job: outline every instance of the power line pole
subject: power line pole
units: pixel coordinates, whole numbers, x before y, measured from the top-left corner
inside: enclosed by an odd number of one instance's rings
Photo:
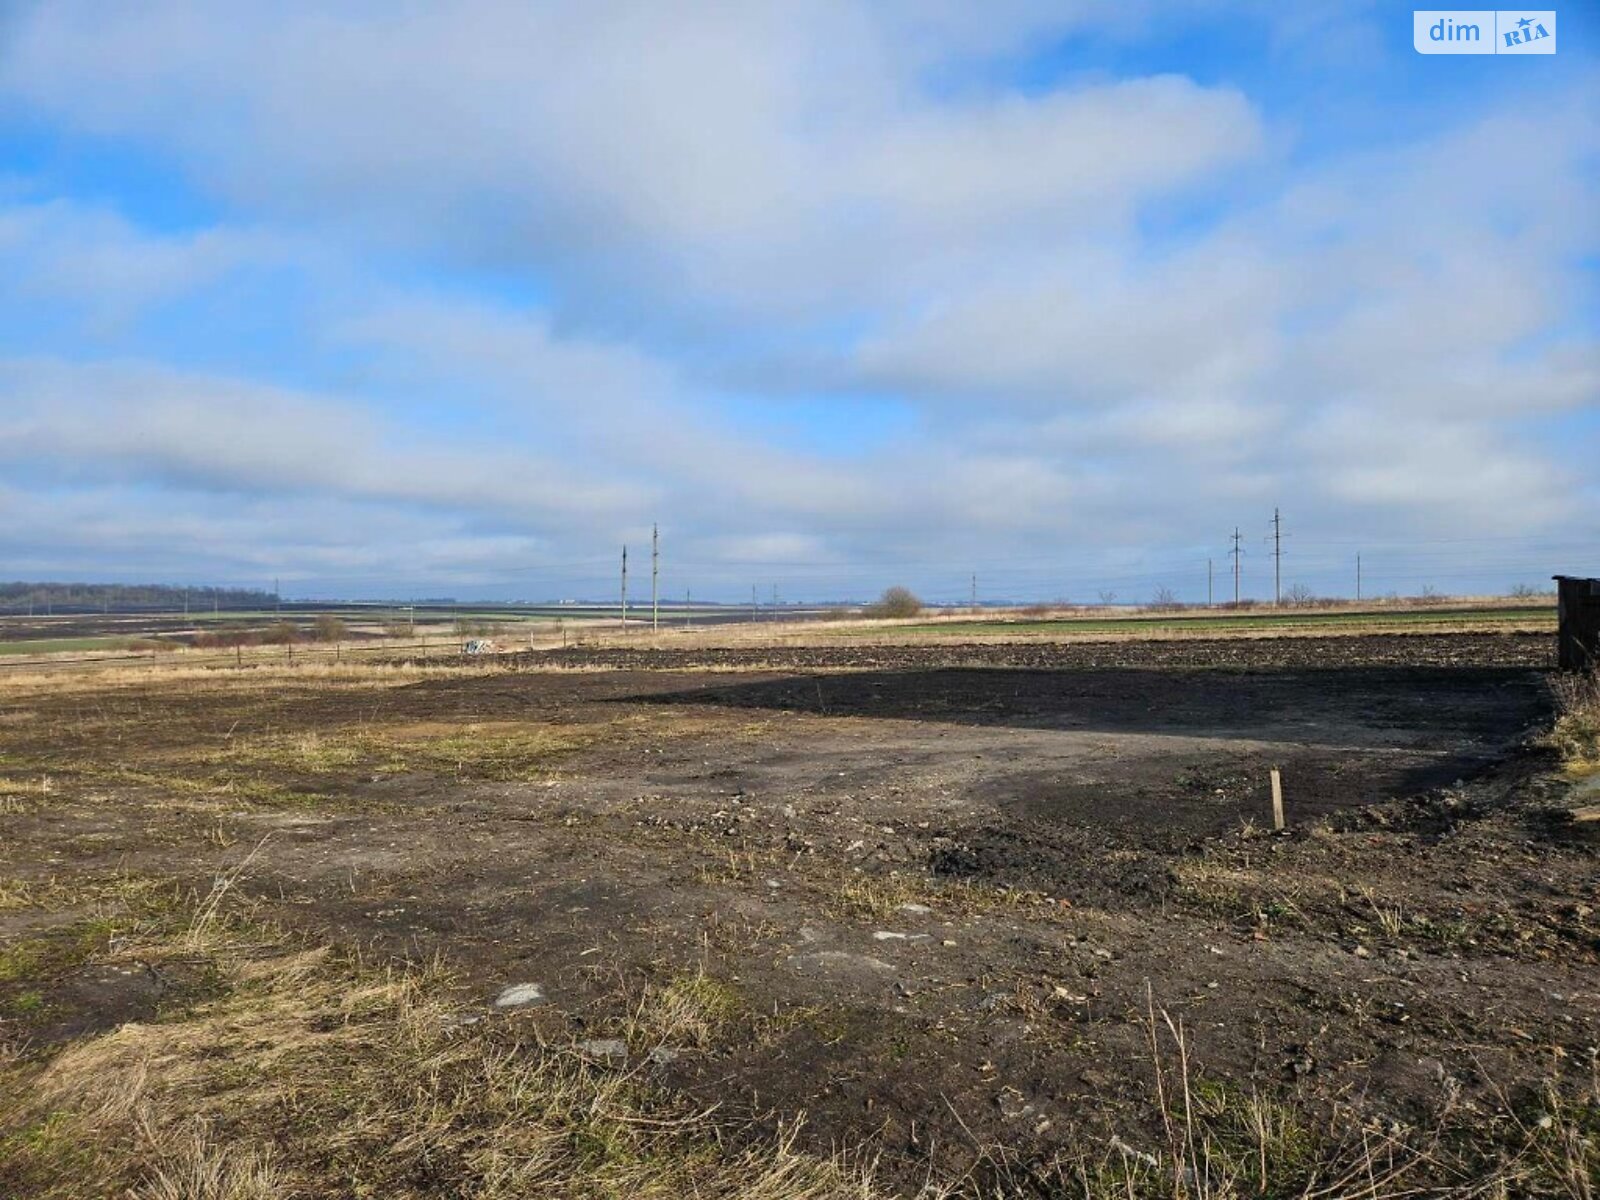
[[[1362,598],[1362,570],[1361,553],[1356,554],[1356,599],[1358,603]]]
[[[757,586],[752,584],[751,595],[752,593],[750,621],[754,622],[758,619],[758,614]]]
[[[1274,562],[1274,606],[1281,606],[1281,522],[1279,510],[1275,505],[1273,518]]]
[[[621,565],[621,586],[620,590],[621,606],[621,626],[623,634],[626,635],[627,613],[627,548],[625,543],[622,548]]]
[[[281,592],[279,584],[279,579],[275,575],[274,580],[275,615],[281,615]]]
[[[770,619],[776,622],[779,618],[778,609],[778,589],[776,584],[771,585],[771,598],[772,614]]]
[[[685,619],[684,623],[686,629],[690,627],[691,619],[692,594],[690,590],[686,588],[685,599]]]
[[[977,577],[974,572],[971,577],[971,606],[975,611],[978,607],[977,592]]]
[[[1232,538],[1233,548],[1230,552],[1234,560],[1234,603],[1237,608],[1240,601],[1240,565],[1243,552],[1240,546],[1241,534],[1237,526]]]
[[[652,529],[652,573],[651,577],[652,587],[652,633],[656,632],[658,628],[658,587],[659,553],[658,528],[654,523]]]
[[[1214,607],[1213,594],[1213,560],[1208,557],[1207,567],[1208,579],[1207,594],[1208,598],[1207,603],[1208,608]]]

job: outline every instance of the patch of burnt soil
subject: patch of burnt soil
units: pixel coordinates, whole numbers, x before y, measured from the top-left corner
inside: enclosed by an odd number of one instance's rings
[[[514,665],[662,670],[719,668],[828,669],[922,669],[953,665],[1029,668],[1087,668],[1129,666],[1156,668],[1219,667],[1247,670],[1313,669],[1330,665],[1358,666],[1553,667],[1556,641],[1547,633],[1453,633],[1288,637],[1197,638],[1018,643],[957,643],[815,647],[725,648],[579,648],[523,652],[507,657]]]

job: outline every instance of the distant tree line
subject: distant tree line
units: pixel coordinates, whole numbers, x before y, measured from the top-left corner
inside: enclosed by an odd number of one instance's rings
[[[0,583],[0,609],[9,612],[53,612],[182,611],[186,604],[194,612],[216,609],[254,609],[272,606],[277,598],[272,593],[262,589],[109,584],[40,582]]]

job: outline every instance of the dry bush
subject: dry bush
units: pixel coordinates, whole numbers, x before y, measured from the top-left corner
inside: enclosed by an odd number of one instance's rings
[[[335,614],[325,613],[317,616],[313,624],[312,637],[317,642],[337,642],[343,640],[348,634],[346,623]]]
[[[898,585],[887,588],[882,594],[880,598],[866,609],[866,615],[876,618],[891,619],[915,618],[923,611],[923,605],[919,598],[907,588]]]
[[[301,640],[301,635],[298,629],[292,622],[284,621],[278,621],[261,632],[259,636],[259,643],[267,645],[286,645],[293,644]]]
[[[1560,754],[1565,765],[1577,769],[1600,767],[1600,665],[1586,671],[1558,673],[1552,677],[1550,685],[1557,705],[1557,720],[1543,741]]]
[[[1164,585],[1160,585],[1154,591],[1150,607],[1153,611],[1173,611],[1180,610],[1183,606],[1172,589]]]

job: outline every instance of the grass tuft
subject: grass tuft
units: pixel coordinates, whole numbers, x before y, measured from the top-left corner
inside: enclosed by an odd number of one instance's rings
[[[1560,755],[1565,766],[1571,770],[1585,771],[1600,769],[1600,667],[1593,667],[1585,672],[1564,672],[1551,677],[1551,687],[1557,704],[1557,719],[1543,741]]]

